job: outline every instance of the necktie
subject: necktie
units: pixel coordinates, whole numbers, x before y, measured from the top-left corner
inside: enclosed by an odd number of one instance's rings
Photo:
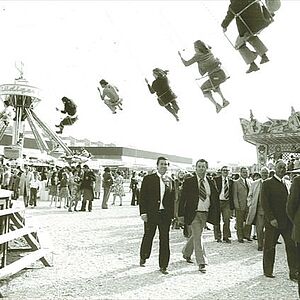
[[[224,182],[224,197],[226,200],[229,199],[229,189],[227,180],[225,177]]]
[[[198,180],[200,181],[199,196],[202,201],[205,201],[207,196],[206,191],[204,184],[204,180],[202,179]]]
[[[281,181],[285,188],[288,193],[288,190],[284,180],[282,179]]]
[[[248,186],[246,178],[245,179],[245,184],[247,191],[247,195],[249,192],[249,186]]]

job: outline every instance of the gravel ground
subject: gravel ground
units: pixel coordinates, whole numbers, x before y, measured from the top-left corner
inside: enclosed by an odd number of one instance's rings
[[[139,248],[143,232],[143,224],[139,217],[138,207],[130,206],[130,196],[128,193],[122,207],[111,206],[106,210],[100,209],[100,200],[95,200],[93,212],[68,212],[64,209],[49,208],[49,202],[40,202],[38,208],[25,210],[28,222],[40,224],[43,242],[51,245],[54,253],[47,257],[53,261],[53,267],[44,267],[39,261],[1,284],[1,293],[10,299],[166,299],[297,299],[297,285],[288,279],[288,270],[284,248],[284,244],[277,246],[277,253],[275,265],[275,279],[265,278],[262,274],[262,253],[257,251],[256,242],[249,242],[242,244],[238,243],[234,231],[232,244],[216,243],[213,238],[213,230],[204,232],[204,237],[209,263],[206,274],[198,273],[196,264],[187,264],[182,258],[181,250],[186,241],[181,230],[171,230],[170,235],[171,255],[168,275],[162,275],[158,270],[158,237],[154,240],[152,255],[144,268],[139,267]]]

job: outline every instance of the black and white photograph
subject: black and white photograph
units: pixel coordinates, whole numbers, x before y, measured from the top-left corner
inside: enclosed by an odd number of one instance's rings
[[[298,40],[300,1],[295,0],[0,0],[0,26],[1,30],[0,71],[0,298],[9,299],[230,299],[300,299],[300,101],[297,93],[300,44]]]

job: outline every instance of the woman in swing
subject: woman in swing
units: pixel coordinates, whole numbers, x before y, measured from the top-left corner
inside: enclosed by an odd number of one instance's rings
[[[100,94],[101,99],[103,100],[105,104],[109,107],[113,114],[117,114],[116,109],[119,108],[120,110],[124,110],[122,108],[122,100],[119,96],[118,93],[119,90],[114,86],[108,83],[106,80],[103,79],[99,81],[100,85],[103,89],[103,90],[102,94],[101,91],[99,87],[97,87],[98,90]]]
[[[152,94],[156,93],[160,105],[165,107],[175,118],[179,122],[179,118],[177,114],[179,110],[178,104],[177,104],[176,100],[177,96],[174,94],[169,85],[169,81],[167,76],[168,70],[163,70],[158,68],[154,68],[156,69],[153,69],[153,75],[155,79],[152,83],[152,85],[151,86],[146,78],[145,79],[145,80],[148,86],[150,93]]]
[[[221,109],[229,105],[229,101],[226,100],[223,95],[220,88],[220,84],[227,80],[225,73],[221,67],[221,63],[218,58],[215,58],[211,51],[211,47],[207,45],[200,40],[194,42],[195,55],[189,60],[183,59],[180,52],[178,53],[182,61],[185,66],[189,66],[197,62],[199,73],[203,76],[207,76],[208,80],[203,83],[201,87],[204,96],[208,98],[216,107],[216,112],[219,113]],[[212,91],[218,93],[221,97],[223,102],[223,106],[216,102],[213,96]]]

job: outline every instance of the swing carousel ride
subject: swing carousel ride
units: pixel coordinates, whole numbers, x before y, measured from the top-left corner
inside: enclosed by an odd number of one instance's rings
[[[28,81],[23,76],[23,69],[17,67],[20,75],[13,84],[4,84],[0,85],[0,97],[6,107],[0,114],[0,142],[10,124],[12,128],[12,133],[11,146],[4,146],[4,157],[10,159],[22,159],[23,155],[25,124],[26,120],[29,125],[37,145],[42,154],[50,155],[57,158],[59,156],[68,162],[72,161],[74,157],[73,152],[51,128],[41,120],[34,111],[34,109],[38,103],[42,100],[40,94],[40,89],[36,87],[29,85]],[[9,109],[13,110],[15,116],[9,120],[8,111]]]
[[[275,160],[282,158],[287,161],[292,154],[295,157],[300,157],[300,112],[296,112],[292,106],[291,110],[291,114],[287,120],[281,119],[269,119],[268,121],[261,123],[254,118],[252,111],[250,111],[250,121],[240,117],[240,123],[242,127],[244,140],[256,146],[258,164],[259,168],[267,164],[268,160],[272,159]]]

